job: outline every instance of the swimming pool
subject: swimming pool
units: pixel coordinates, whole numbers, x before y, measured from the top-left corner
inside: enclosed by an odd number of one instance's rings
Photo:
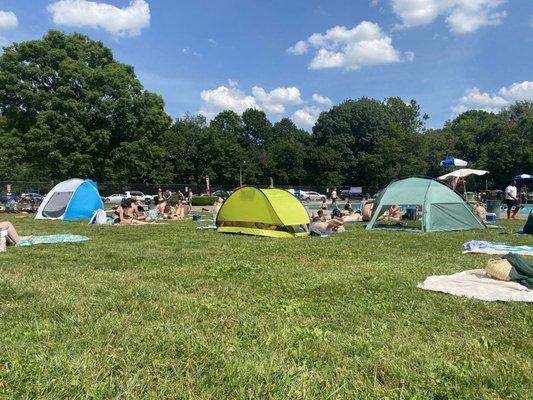
[[[303,206],[309,211],[316,211],[321,209],[321,205],[319,204],[311,204]],[[361,204],[359,203],[352,203],[351,205],[353,210],[356,211],[361,210]],[[344,208],[344,204],[338,204],[337,208],[342,209]],[[328,204],[327,210],[333,210],[333,206],[332,208],[330,204]]]
[[[519,212],[519,214],[523,214],[528,215],[532,210],[533,212],[533,205],[524,205]]]

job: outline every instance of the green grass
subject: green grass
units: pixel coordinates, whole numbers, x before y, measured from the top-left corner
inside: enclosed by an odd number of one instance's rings
[[[399,232],[367,232],[357,225],[338,237],[285,240],[196,232],[192,222],[130,227],[88,226],[84,223],[36,222],[30,218],[10,218],[22,234],[76,233],[90,235],[90,242],[11,249],[0,255],[0,398],[59,398],[324,399],[370,398],[411,399],[526,399],[532,395],[533,316],[531,304],[490,303],[420,290],[415,286],[427,276],[483,267],[488,256],[461,254],[461,243],[473,239],[497,240],[517,244],[531,243],[531,239],[500,233],[495,230],[434,234]],[[520,223],[503,223],[509,233]]]

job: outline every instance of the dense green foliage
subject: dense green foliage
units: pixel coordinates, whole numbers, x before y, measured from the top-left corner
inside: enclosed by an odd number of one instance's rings
[[[461,253],[461,243],[473,239],[494,240],[526,245],[530,239],[494,230],[430,234],[364,231],[362,226],[349,226],[346,233],[333,237],[279,240],[195,231],[193,222],[118,227],[12,218],[22,235],[71,232],[90,236],[90,242],[7,249],[0,265],[0,398],[17,399],[147,398],[156,399],[527,399],[533,391],[532,372],[531,304],[486,302],[419,290],[416,285],[429,275],[453,273],[483,266],[489,256]],[[503,223],[512,232],[519,226],[519,222]]]
[[[241,172],[246,184],[268,185],[271,177],[277,185],[362,185],[378,188],[395,178],[416,174],[434,176],[442,173],[437,163],[448,155],[468,159],[474,167],[491,170],[492,184],[503,185],[513,174],[529,172],[533,163],[533,102],[518,103],[498,114],[481,111],[469,111],[446,123],[442,129],[425,129],[426,115],[422,115],[416,101],[405,103],[399,98],[389,98],[382,101],[365,98],[346,101],[321,114],[311,133],[298,128],[287,118],[272,124],[263,111],[251,109],[239,115],[231,111],[223,111],[208,123],[203,116],[186,116],[173,122],[165,112],[162,98],[144,90],[131,67],[115,61],[110,50],[85,36],[51,31],[42,39],[15,44],[6,48],[0,60],[0,180],[57,180],[75,176],[95,179],[100,182],[187,183],[201,182],[207,173],[215,185],[237,186]]]

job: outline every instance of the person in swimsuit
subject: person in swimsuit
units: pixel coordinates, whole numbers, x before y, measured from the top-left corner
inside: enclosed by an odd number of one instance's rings
[[[7,239],[8,244],[15,244],[19,242],[20,241],[20,237],[17,232],[12,223],[8,221],[4,221],[6,222],[0,222],[0,230],[6,230],[7,232]]]

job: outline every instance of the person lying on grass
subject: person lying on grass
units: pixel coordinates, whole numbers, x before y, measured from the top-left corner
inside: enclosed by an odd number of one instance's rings
[[[317,220],[311,224],[310,230],[321,235],[328,235],[334,232],[339,232],[339,228],[342,231],[344,223],[342,214],[339,209],[335,209],[332,214],[332,219],[328,221],[322,220]]]
[[[20,241],[20,237],[17,232],[12,223],[7,221],[3,222],[0,222],[0,230],[6,230],[7,232],[7,243],[10,244],[15,244],[19,242]]]

